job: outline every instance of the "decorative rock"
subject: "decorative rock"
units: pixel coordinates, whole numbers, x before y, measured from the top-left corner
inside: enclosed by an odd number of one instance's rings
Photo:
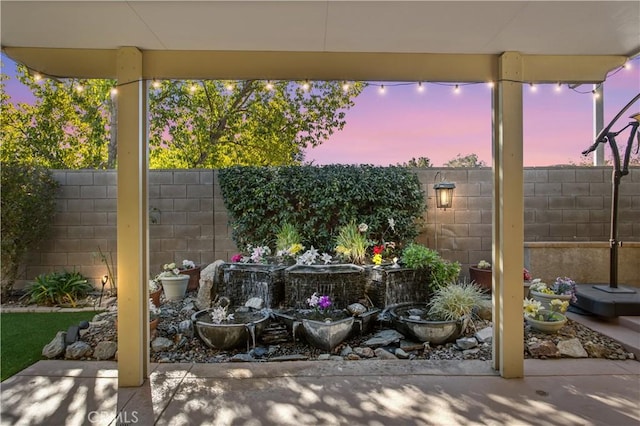
[[[366,312],[367,310],[366,306],[363,305],[359,303],[354,303],[347,306],[347,310],[353,315],[360,315]]]
[[[317,359],[320,361],[326,361],[330,360],[331,354],[326,353],[324,354],[320,354]]]
[[[474,348],[466,350],[463,351],[463,356],[466,358],[470,357],[480,352],[480,348],[476,347],[477,348]]]
[[[194,302],[188,302],[190,303],[185,303],[185,304],[181,310],[181,312],[187,312],[187,313],[191,312],[195,312],[195,306]]]
[[[97,344],[95,349],[92,356],[98,360],[107,360],[113,358],[117,350],[117,343],[112,341],[102,341]]]
[[[257,297],[253,297],[248,300],[247,301],[244,305],[246,307],[258,310],[262,309],[264,305],[264,302],[262,298]]]
[[[586,358],[589,356],[577,338],[572,339],[566,340],[558,342],[557,347],[561,355],[561,356],[575,358]]]
[[[374,351],[377,358],[385,360],[398,359],[395,355],[382,348],[378,348]]]
[[[409,354],[402,349],[401,348],[397,348],[394,353],[396,357],[400,358],[401,359],[407,359],[409,358]]]
[[[167,350],[173,347],[173,343],[170,339],[163,337],[158,337],[153,340],[151,344],[152,350],[154,352],[159,352]]]
[[[193,337],[194,333],[193,321],[189,320],[184,320],[180,322],[178,326],[179,332],[189,338]]]
[[[471,349],[478,346],[478,341],[473,337],[463,337],[461,338],[456,339],[456,344],[460,349],[465,350]]]
[[[357,347],[353,349],[354,353],[361,357],[368,358],[373,358],[375,355],[374,350],[369,347]]]
[[[343,347],[340,353],[341,358],[342,357],[345,357],[352,353],[353,353],[353,349],[348,345],[344,346],[346,347]]]
[[[598,358],[607,358],[612,352],[602,344],[591,342],[593,341],[587,341],[583,346],[587,353],[589,357]]]
[[[350,353],[346,356],[347,360],[359,360],[362,358],[359,356],[354,352]]]
[[[268,349],[265,348],[261,346],[257,346],[259,347],[256,347],[250,351],[249,352],[250,355],[255,358],[262,358],[268,354]]]
[[[491,343],[493,338],[493,327],[486,327],[476,332],[474,336],[480,344],[481,343]]]
[[[415,351],[416,350],[420,350],[424,348],[424,344],[402,339],[400,342],[400,348],[407,352]]]
[[[395,330],[387,329],[388,330],[383,330],[377,333],[370,339],[363,343],[366,346],[372,347],[377,346],[386,346],[396,342],[405,337]]]
[[[41,355],[49,359],[55,358],[63,354],[65,350],[65,342],[66,332],[62,331],[58,331],[56,335],[51,342],[44,346]]]
[[[89,357],[92,352],[91,346],[85,342],[81,341],[78,341],[66,347],[65,352],[65,359],[77,360],[85,357]]]
[[[215,282],[218,278],[218,270],[225,262],[222,260],[217,260],[201,270],[199,284],[200,286],[195,304],[198,310],[203,310],[211,307],[211,291]]]
[[[343,361],[343,358],[341,356],[335,355],[331,355],[329,359],[331,361]]]
[[[530,343],[526,348],[533,357],[548,358],[559,358],[560,354],[559,350],[553,342],[543,340],[541,341],[537,341]]]
[[[244,354],[240,353],[242,354],[237,354],[230,358],[230,362],[251,362],[256,360],[248,354]]]

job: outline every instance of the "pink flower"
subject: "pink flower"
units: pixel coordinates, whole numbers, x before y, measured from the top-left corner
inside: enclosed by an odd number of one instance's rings
[[[231,262],[241,262],[242,258],[243,258],[242,254],[239,253],[234,255],[231,258]]]
[[[524,279],[525,281],[529,281],[533,278],[532,277],[529,271],[525,268],[523,272]]]

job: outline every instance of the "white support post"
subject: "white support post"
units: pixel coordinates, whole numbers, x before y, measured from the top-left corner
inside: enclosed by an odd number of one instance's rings
[[[522,307],[523,303],[524,227],[523,169],[523,113],[522,84],[517,82],[523,79],[523,58],[518,52],[506,52],[498,58],[498,70],[499,82],[496,87],[493,99],[493,180],[494,184],[493,193],[493,322],[494,326],[493,355],[494,368],[505,378],[517,378],[524,376],[524,340]]]
[[[142,54],[136,47],[122,47],[117,52],[118,109],[117,132],[118,137],[117,158],[117,248],[118,300],[118,386],[123,387],[142,386],[149,373],[148,276],[148,196],[147,192],[148,158],[146,84],[142,78]]]
[[[593,141],[595,141],[599,133],[604,127],[604,95],[603,84],[595,85],[594,86],[595,95],[593,101],[593,116],[594,132]],[[605,166],[605,144],[599,144],[593,154],[593,166]]]

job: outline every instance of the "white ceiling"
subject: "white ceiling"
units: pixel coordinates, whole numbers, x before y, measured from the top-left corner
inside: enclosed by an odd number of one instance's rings
[[[496,2],[474,1],[298,1],[294,2],[258,1],[41,1],[4,1],[0,3],[1,21],[1,42],[3,47],[92,48],[111,49],[123,46],[135,46],[144,50],[241,50],[266,51],[458,53],[497,54],[507,51],[517,51],[527,54],[570,55],[631,55],[640,52],[640,1],[500,1]]]

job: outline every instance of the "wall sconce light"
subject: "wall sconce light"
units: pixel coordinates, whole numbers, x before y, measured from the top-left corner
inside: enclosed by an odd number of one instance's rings
[[[436,195],[436,202],[437,208],[447,209],[452,207],[453,191],[455,187],[455,183],[443,181],[433,185]]]

